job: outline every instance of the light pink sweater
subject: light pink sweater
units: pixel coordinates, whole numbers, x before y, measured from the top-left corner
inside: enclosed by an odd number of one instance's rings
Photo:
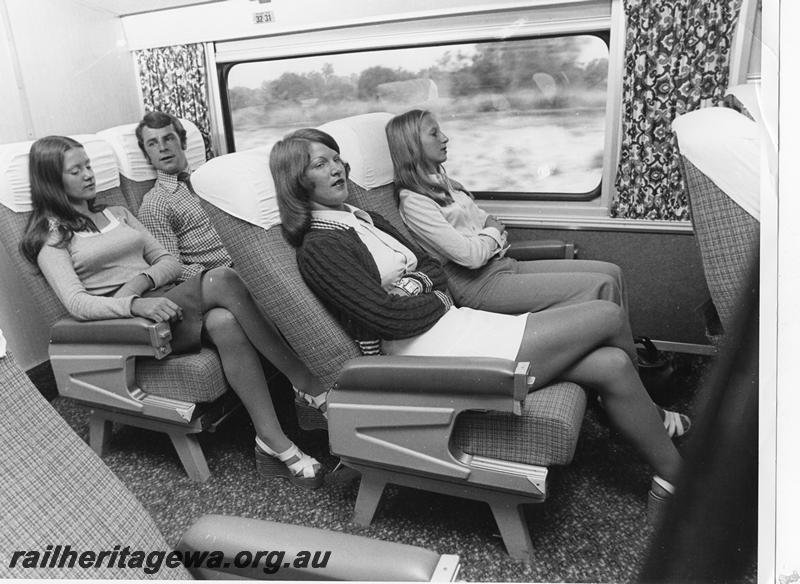
[[[46,279],[70,314],[78,320],[93,320],[132,316],[130,310],[133,294],[115,298],[114,293],[122,286],[140,274],[149,274],[157,287],[173,282],[181,273],[180,262],[166,251],[125,207],[111,207],[103,211],[111,223],[97,233],[77,232],[66,247],[60,248],[51,245],[58,239],[55,230],[38,255],[37,262]]]

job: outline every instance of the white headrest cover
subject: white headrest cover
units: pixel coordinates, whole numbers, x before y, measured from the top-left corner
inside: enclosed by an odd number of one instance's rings
[[[760,166],[761,154],[758,125],[752,120],[730,108],[718,107],[707,107],[678,116],[671,124],[677,137],[681,154],[685,157],[735,202],[758,221],[760,214]]]
[[[334,137],[340,147],[342,158],[351,165],[350,180],[366,190],[389,184],[393,181],[393,169],[385,129],[386,125],[393,115],[385,112],[378,112],[349,117],[324,124],[318,128]]]
[[[98,193],[120,185],[119,173],[116,156],[110,144],[97,135],[81,135],[73,136],[73,138],[82,143],[90,160],[95,175],[96,189]]]
[[[139,123],[133,123],[114,127],[96,133],[111,145],[116,156],[120,174],[131,180],[139,182],[156,178],[156,171],[147,160],[138,145],[134,130]],[[191,122],[181,118],[180,120],[187,133],[187,141],[186,154],[190,170],[194,170],[200,167],[206,160],[205,147],[202,137],[197,127]]]
[[[191,179],[193,187],[198,196],[231,215],[254,225],[267,229],[280,223],[274,185],[269,168],[269,157],[271,145],[220,156],[210,160],[195,171]]]
[[[0,203],[15,212],[26,212],[32,210],[28,166],[28,156],[33,141],[27,141],[9,144],[0,145]],[[90,159],[95,175],[97,193],[119,186],[119,177],[115,155],[110,145],[96,135],[78,135],[72,137],[83,145]]]

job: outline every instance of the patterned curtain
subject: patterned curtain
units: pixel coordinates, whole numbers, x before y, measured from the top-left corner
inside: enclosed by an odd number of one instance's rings
[[[610,210],[612,217],[677,220],[689,220],[689,209],[686,189],[680,170],[677,142],[669,126],[676,116],[704,105],[715,105],[721,102],[727,83],[730,46],[741,0],[624,0],[627,26],[622,103],[622,143],[615,185],[618,192]]]
[[[134,51],[139,73],[144,105],[147,111],[159,110],[192,121],[199,129],[204,139],[207,160],[214,156],[210,138],[211,131],[206,80],[205,54],[202,44],[187,44]]]

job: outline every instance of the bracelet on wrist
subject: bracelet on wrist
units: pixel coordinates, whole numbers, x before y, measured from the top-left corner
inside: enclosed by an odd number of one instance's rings
[[[150,285],[148,289],[144,291],[148,291],[153,290],[157,287],[156,286],[155,282],[152,276],[146,273],[142,273],[147,279]]]
[[[403,291],[410,296],[415,296],[423,291],[423,287],[421,283],[415,279],[408,277],[403,277],[392,286]]]

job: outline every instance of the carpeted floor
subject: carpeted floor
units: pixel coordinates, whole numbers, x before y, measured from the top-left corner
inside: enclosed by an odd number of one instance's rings
[[[304,491],[282,480],[266,481],[256,473],[253,457],[254,432],[245,414],[228,422],[215,433],[200,437],[213,476],[202,485],[188,480],[166,435],[127,427],[115,427],[109,451],[103,460],[145,505],[171,545],[176,543],[185,529],[202,514],[217,513],[267,519],[317,527],[421,546],[443,553],[459,553],[462,563],[462,581],[634,582],[652,534],[645,521],[646,497],[652,473],[631,448],[601,422],[602,415],[592,408],[588,411],[573,463],[569,467],[551,469],[550,497],[544,504],[528,506],[527,515],[536,553],[530,566],[508,558],[487,504],[400,487],[391,487],[384,496],[372,526],[363,528],[350,523],[358,484],[328,484],[316,491]],[[696,388],[701,387],[707,359],[679,356],[674,384],[676,409],[692,414]],[[332,468],[336,461],[328,454],[325,432],[303,433],[286,428],[300,446]],[[87,412],[69,400],[56,398],[52,404],[84,440],[88,437]]]

